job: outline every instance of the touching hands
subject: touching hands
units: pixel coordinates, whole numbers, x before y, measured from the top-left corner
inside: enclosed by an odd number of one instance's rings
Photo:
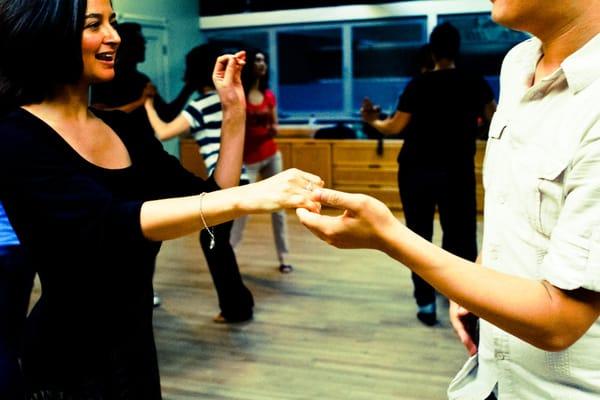
[[[380,112],[380,107],[376,105],[375,106],[367,96],[363,100],[362,105],[360,110],[363,121],[367,122],[371,122],[379,118]]]
[[[461,341],[467,350],[470,356],[476,354],[478,350],[478,338],[477,317],[469,311],[453,301],[450,301],[449,317],[453,328]]]
[[[322,205],[330,206],[344,211],[340,216],[325,216],[303,209],[298,209],[297,214],[301,222],[317,236],[331,245],[341,248],[369,248],[385,250],[388,245],[386,237],[392,232],[395,225],[399,223],[389,209],[381,202],[369,196],[361,194],[351,194],[328,189],[317,190],[319,195],[317,199]]]
[[[241,79],[241,71],[246,62],[246,51],[240,51],[233,55],[229,54],[218,57],[215,64],[212,77],[223,107],[225,109],[232,107],[236,107],[241,110],[245,110],[245,95]]]
[[[320,212],[321,206],[318,200],[318,194],[315,190],[323,187],[324,182],[320,177],[294,168],[283,171],[273,176],[253,184],[241,186],[249,191],[244,197],[243,201],[245,209],[250,212],[273,212],[281,209],[304,208],[316,213]]]

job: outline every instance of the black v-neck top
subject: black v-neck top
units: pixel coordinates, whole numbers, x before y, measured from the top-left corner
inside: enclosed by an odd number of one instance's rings
[[[127,398],[160,399],[160,386],[152,330],[152,281],[154,261],[161,244],[144,238],[140,226],[140,209],[144,201],[199,193],[219,189],[213,179],[203,181],[185,170],[176,159],[164,151],[159,141],[138,132],[124,113],[93,111],[117,133],[129,152],[132,165],[122,169],[106,169],[87,162],[55,131],[41,120],[23,109],[17,109],[0,119],[0,199],[25,250],[31,255],[42,285],[42,295],[29,317],[23,365],[28,385],[35,390],[52,390],[83,398],[115,398],[120,393],[132,393]]]

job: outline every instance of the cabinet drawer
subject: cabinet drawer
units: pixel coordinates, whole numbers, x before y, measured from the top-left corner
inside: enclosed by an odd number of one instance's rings
[[[326,186],[330,186],[332,181],[331,164],[331,146],[328,144],[310,142],[308,143],[294,144],[291,149],[292,166],[301,170],[312,173],[321,177],[323,180]]]
[[[401,147],[401,142],[393,143],[388,143],[384,142],[384,150],[382,155],[378,155],[376,151],[377,145],[377,141],[348,141],[346,142],[333,144],[333,163],[337,164],[364,165],[377,164],[395,165],[397,157]]]
[[[376,198],[384,203],[390,208],[396,210],[401,210],[402,208],[397,187],[381,187],[358,185],[336,185],[334,189],[346,192],[355,193],[362,193]]]
[[[334,185],[365,185],[374,184],[384,186],[396,186],[397,182],[397,167],[393,168],[387,165],[384,166],[376,164],[369,168],[363,168],[339,166],[336,167],[333,172],[333,179]]]

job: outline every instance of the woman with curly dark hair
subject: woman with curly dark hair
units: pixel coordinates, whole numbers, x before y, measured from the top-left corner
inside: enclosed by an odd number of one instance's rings
[[[205,229],[213,236],[211,227],[249,213],[269,213],[282,208],[306,207],[317,212],[319,207],[310,188],[322,185],[321,178],[294,169],[253,185],[237,186],[241,170],[245,120],[245,98],[240,77],[246,53],[218,57],[212,77],[223,104],[222,149],[214,174],[206,181],[189,174],[174,157],[169,156],[155,138],[137,134],[136,129],[120,111],[101,111],[88,108],[89,85],[112,79],[120,38],[115,30],[115,15],[110,0],[1,0],[0,5],[0,53],[12,55],[0,58],[0,103],[7,108],[0,120],[0,198],[24,250],[38,270],[43,292],[28,318],[22,365],[29,399],[161,399],[161,393],[152,325],[152,285],[153,263],[162,241]]]

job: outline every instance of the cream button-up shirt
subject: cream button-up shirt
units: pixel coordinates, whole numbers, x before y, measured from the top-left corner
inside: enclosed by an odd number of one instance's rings
[[[540,40],[533,38],[511,49],[502,65],[500,104],[491,124],[484,165],[485,208],[484,214],[483,265],[508,274],[536,280],[546,280],[556,287],[567,290],[582,288],[600,292],[600,34],[564,61],[558,70],[531,87],[534,71],[542,53]],[[467,362],[451,384],[448,393],[450,399],[483,400],[495,387],[499,400],[533,400],[548,399],[575,400],[600,399],[600,321],[596,321],[584,336],[563,352],[548,352],[539,349],[481,320],[479,352]]]

